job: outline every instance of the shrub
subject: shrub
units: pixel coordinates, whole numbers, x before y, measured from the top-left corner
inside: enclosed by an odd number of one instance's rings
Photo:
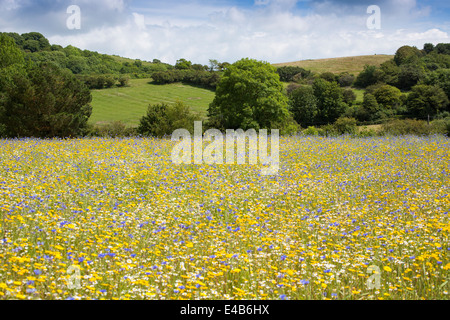
[[[344,102],[348,104],[349,106],[352,105],[357,98],[356,94],[355,93],[352,89],[346,89],[344,90],[343,91],[343,98]]]
[[[353,135],[356,134],[358,129],[356,119],[352,118],[341,117],[335,122],[334,126],[338,134],[351,134]]]
[[[135,128],[127,127],[123,122],[119,121],[115,121],[104,125],[95,125],[90,129],[89,136],[108,137],[112,138],[123,137],[127,137],[136,136],[137,132]]]
[[[330,124],[324,126],[322,126],[319,131],[319,135],[321,136],[328,137],[337,136],[338,134],[334,125]]]
[[[138,133],[145,136],[161,137],[172,134],[175,130],[183,128],[188,130],[193,133],[194,122],[196,119],[196,115],[192,114],[188,106],[182,102],[178,101],[173,105],[163,104],[150,105],[145,116],[141,118],[139,127],[137,129]]]
[[[309,126],[308,128],[302,131],[302,134],[306,136],[318,136],[319,134],[319,133],[318,129],[313,126]]]
[[[104,79],[104,85],[106,88],[110,88],[114,86],[116,82],[116,79],[112,76],[105,76]]]
[[[340,75],[338,81],[341,87],[349,87],[353,84],[355,80],[355,76],[347,73],[344,73]]]
[[[443,134],[449,136],[450,130],[449,132],[450,126],[450,117],[448,118],[443,118],[435,120],[431,122],[431,129],[432,133],[441,134]]]
[[[371,129],[368,129],[367,127],[363,127],[357,134],[357,136],[362,137],[373,137],[378,135],[378,134],[375,130]]]
[[[408,134],[417,135],[428,135],[432,133],[432,127],[428,125],[426,121],[408,119],[404,120],[400,120],[396,119],[398,120],[393,120],[382,125],[382,133],[392,135],[410,135]]]
[[[301,78],[304,77],[308,76],[310,72],[300,67],[290,66],[285,66],[277,68],[277,72],[280,76],[280,80],[284,82],[288,82],[293,81],[294,76],[299,75],[300,75]]]
[[[331,72],[325,72],[321,74],[320,77],[321,78],[329,82],[333,82],[336,81],[336,76]]]
[[[122,87],[128,86],[129,82],[129,80],[130,80],[128,76],[127,76],[124,75],[120,76],[118,80],[119,84],[119,85],[117,86]]]
[[[287,86],[286,91],[288,96],[290,96],[292,92],[301,87],[301,85],[296,83],[291,83]]]

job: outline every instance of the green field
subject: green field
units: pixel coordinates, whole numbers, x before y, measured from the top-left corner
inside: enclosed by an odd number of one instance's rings
[[[360,73],[364,68],[365,65],[373,65],[378,66],[384,62],[389,60],[393,58],[393,55],[371,55],[367,56],[363,56],[347,57],[326,59],[310,60],[306,60],[286,63],[274,64],[275,67],[290,66],[298,66],[311,71],[320,73],[327,72],[337,73],[346,72],[356,75]]]
[[[184,102],[190,106],[192,111],[196,112],[202,117],[206,117],[207,113],[207,108],[214,98],[214,92],[210,90],[196,87],[179,83],[166,85],[155,85],[150,83],[151,79],[132,79],[130,83],[129,87],[97,90],[92,90],[93,102],[92,100],[93,112],[89,122],[93,124],[101,124],[119,120],[130,126],[135,126],[139,123],[139,119],[145,114],[149,104],[163,103],[173,103],[179,100]]]
[[[128,87],[97,90],[92,90],[93,102],[92,100],[93,112],[89,123],[99,125],[109,123],[115,121],[121,121],[130,126],[137,126],[141,117],[145,114],[149,104],[163,103],[173,103],[179,100],[190,106],[191,110],[199,114],[202,118],[206,118],[208,105],[213,101],[215,93],[211,90],[180,83],[164,85],[156,85],[151,83],[151,79],[131,79]],[[302,61],[280,64],[274,66],[291,65],[297,65],[316,72],[321,72],[330,71],[335,73],[346,72],[357,74],[362,70],[365,64],[369,64],[378,65],[394,56],[382,55],[375,55],[371,56],[365,56],[341,58]],[[357,101],[362,101],[364,90],[354,90],[357,96]],[[288,83],[283,83],[286,88]]]
[[[359,102],[363,102],[364,98],[364,94],[365,90],[361,89],[353,89],[353,90],[356,95],[356,101]]]
[[[214,91],[180,83],[164,85],[157,85],[151,84],[151,79],[131,79],[129,87],[122,88],[116,88],[97,90],[92,90],[93,102],[92,100],[93,112],[89,123],[100,125],[117,121],[121,121],[129,126],[137,126],[141,117],[145,114],[149,104],[164,103],[173,103],[179,100],[184,102],[191,107],[192,111],[198,113],[204,120],[207,115],[207,108],[214,98]],[[363,101],[364,90],[353,89],[357,97],[357,101]],[[283,83],[286,88],[290,83]]]

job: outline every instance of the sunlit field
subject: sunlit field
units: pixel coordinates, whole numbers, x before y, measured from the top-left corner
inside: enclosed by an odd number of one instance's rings
[[[439,136],[431,137],[391,137],[360,139],[341,138],[280,138],[280,171],[278,176],[263,176],[259,166],[243,165],[173,165],[170,156],[174,141],[153,139],[0,140],[0,204],[1,212],[0,259],[0,299],[290,299],[448,299],[450,259],[449,233],[450,189],[450,139]]]

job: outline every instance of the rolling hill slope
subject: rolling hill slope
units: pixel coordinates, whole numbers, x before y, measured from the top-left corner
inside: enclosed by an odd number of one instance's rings
[[[164,85],[155,85],[150,83],[151,79],[132,79],[129,87],[97,90],[92,90],[93,102],[93,113],[90,119],[90,123],[95,124],[103,124],[119,120],[130,126],[137,126],[141,117],[145,115],[148,105],[165,102],[170,103],[180,100],[190,106],[192,111],[197,112],[202,118],[206,118],[208,105],[213,101],[215,95],[214,91],[179,83]],[[366,64],[374,65],[378,65],[394,57],[390,55],[375,55],[371,56],[363,56],[339,58],[301,61],[277,64],[273,66],[297,66],[317,72],[331,72],[335,73],[348,72],[356,75],[360,73]],[[362,93],[358,92],[358,100],[362,100]]]
[[[275,67],[290,66],[298,66],[311,71],[321,73],[326,72],[339,73],[343,72],[347,72],[351,74],[358,75],[363,69],[366,64],[378,66],[384,62],[393,59],[394,55],[371,55],[367,56],[360,56],[348,57],[312,60],[306,60],[293,62],[274,64]]]
[[[149,104],[166,103],[173,103],[179,100],[190,106],[192,111],[197,112],[201,117],[205,118],[207,114],[207,108],[214,98],[214,92],[210,90],[182,84],[178,83],[165,85],[156,85],[149,83],[150,79],[132,79],[128,87],[97,90],[92,91],[93,102],[92,100],[93,112],[89,122],[93,124],[102,124],[119,120],[130,126],[137,126],[141,117],[146,114]]]

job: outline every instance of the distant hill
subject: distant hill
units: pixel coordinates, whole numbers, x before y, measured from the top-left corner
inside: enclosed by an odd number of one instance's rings
[[[379,66],[384,62],[393,59],[395,55],[367,55],[365,56],[361,56],[347,57],[323,59],[311,60],[305,60],[293,62],[274,64],[275,67],[290,66],[297,66],[311,71],[320,73],[327,72],[331,72],[337,74],[343,72],[347,72],[351,74],[357,75],[363,70],[365,65],[372,65]]]

